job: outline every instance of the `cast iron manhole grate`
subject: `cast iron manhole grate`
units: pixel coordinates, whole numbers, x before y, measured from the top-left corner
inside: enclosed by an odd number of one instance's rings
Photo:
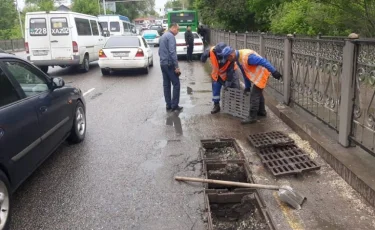
[[[258,155],[262,158],[262,163],[271,171],[274,176],[281,176],[301,173],[320,169],[320,166],[312,160],[309,157],[304,151],[293,144],[294,145],[279,147],[274,147],[262,149],[258,150]]]
[[[275,146],[282,146],[289,145],[294,143],[293,139],[292,139],[283,133],[279,131],[273,131],[271,132],[261,133],[249,135],[248,138],[252,145],[256,148],[263,148]]]

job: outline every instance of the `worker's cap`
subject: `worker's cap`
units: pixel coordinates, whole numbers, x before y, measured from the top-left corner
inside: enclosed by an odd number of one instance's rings
[[[220,56],[219,54],[220,54],[225,47],[227,47],[227,44],[223,43],[225,42],[220,42],[215,46],[215,50],[216,54]]]
[[[220,54],[217,54],[222,57],[222,60],[226,61],[230,55],[231,54],[233,53],[234,49],[232,47],[228,46],[226,46],[222,51]]]

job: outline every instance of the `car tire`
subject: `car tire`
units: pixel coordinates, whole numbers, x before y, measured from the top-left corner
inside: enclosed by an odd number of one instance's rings
[[[90,67],[89,62],[89,57],[87,53],[84,57],[82,64],[80,66],[81,71],[84,73],[90,72],[89,71]]]
[[[1,206],[0,211],[1,209],[0,218],[0,229],[7,230],[10,228],[11,210],[12,205],[11,202],[11,195],[10,184],[8,179],[6,175],[1,170],[0,172],[0,193],[3,198],[3,202],[1,202]],[[2,210],[6,210],[7,211],[2,211]]]
[[[39,68],[45,73],[47,74],[48,72],[49,66],[40,66]]]
[[[110,74],[110,70],[106,69],[103,69],[102,67],[101,71],[103,76],[111,75]]]
[[[153,56],[151,59],[151,63],[148,65],[151,67],[153,67]]]
[[[85,109],[82,103],[78,101],[74,114],[73,127],[72,127],[70,136],[68,137],[68,141],[73,144],[76,144],[81,142],[85,139],[86,131],[86,120]]]
[[[144,71],[145,74],[148,74],[149,72],[149,65],[146,66],[148,67],[145,67],[143,71]]]

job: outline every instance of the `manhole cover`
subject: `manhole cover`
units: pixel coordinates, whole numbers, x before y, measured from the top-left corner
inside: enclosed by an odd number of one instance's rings
[[[292,139],[283,133],[279,131],[273,131],[271,132],[261,133],[249,135],[248,138],[252,145],[256,148],[263,148],[275,146],[282,146],[289,145],[294,143],[293,139]]]
[[[261,158],[264,165],[271,171],[274,176],[282,176],[287,175],[296,174],[309,171],[318,170],[320,169],[320,166],[308,157],[306,153],[295,145],[289,145],[291,146],[275,147],[260,149],[258,152],[258,154]]]

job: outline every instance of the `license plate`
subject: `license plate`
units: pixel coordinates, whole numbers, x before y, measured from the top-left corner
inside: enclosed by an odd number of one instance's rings
[[[36,56],[44,56],[48,54],[48,51],[46,50],[35,50],[34,52],[33,50],[33,55]]]
[[[153,42],[153,40],[147,40],[147,42]]]
[[[113,56],[116,57],[128,57],[129,55],[129,53],[113,53]]]

